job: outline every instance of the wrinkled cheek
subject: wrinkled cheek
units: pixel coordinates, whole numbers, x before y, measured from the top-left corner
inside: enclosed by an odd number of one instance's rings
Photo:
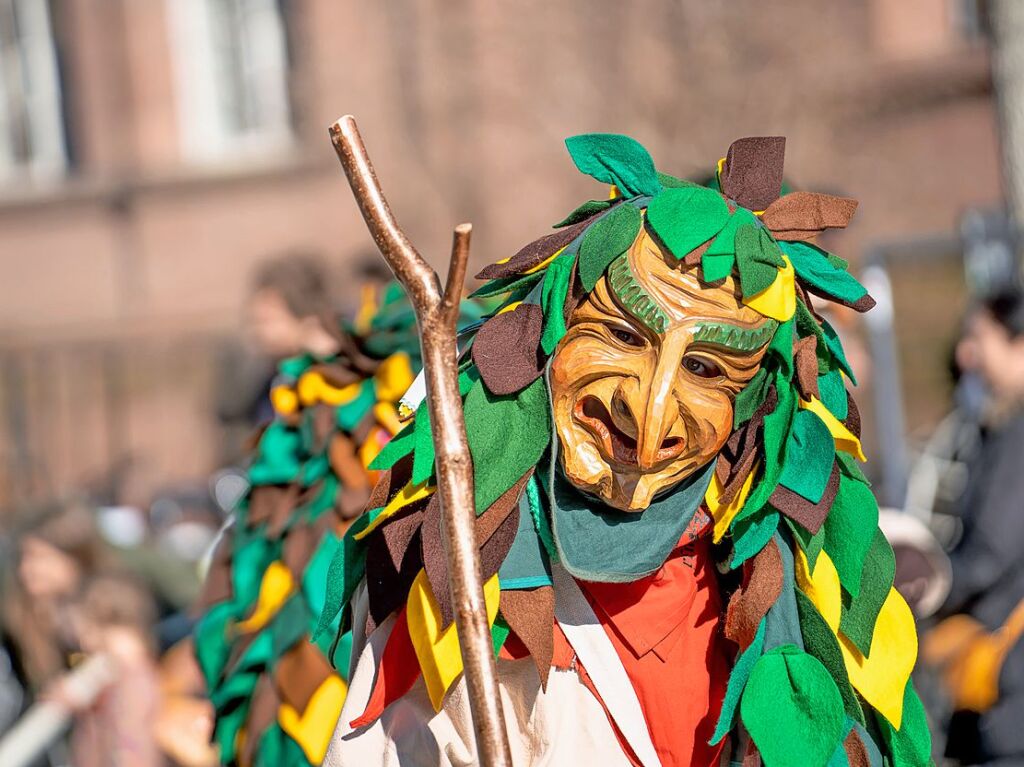
[[[726,392],[708,391],[684,390],[679,398],[680,410],[687,433],[687,442],[692,446],[693,454],[699,457],[702,464],[716,455],[723,447],[731,435],[733,414],[732,400]]]

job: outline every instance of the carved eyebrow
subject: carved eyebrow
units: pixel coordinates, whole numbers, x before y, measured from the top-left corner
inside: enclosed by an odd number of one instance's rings
[[[627,254],[624,253],[609,265],[607,281],[611,291],[625,311],[655,333],[664,333],[668,326],[668,317],[643,286],[638,283],[631,269]]]
[[[759,328],[746,328],[723,322],[711,322],[703,323],[697,327],[692,338],[692,343],[704,343],[727,348],[736,351],[746,353],[756,351],[769,342],[777,329],[778,323],[774,320],[769,320]]]

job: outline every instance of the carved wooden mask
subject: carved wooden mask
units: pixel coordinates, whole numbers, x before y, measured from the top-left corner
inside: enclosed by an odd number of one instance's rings
[[[738,290],[731,276],[718,285],[700,283],[696,270],[665,254],[643,227],[630,249],[619,258],[571,316],[567,333],[554,353],[550,376],[555,426],[560,442],[562,463],[566,476],[578,488],[623,511],[642,511],[661,492],[669,489],[715,457],[732,431],[734,397],[756,374],[776,324],[740,302]]]

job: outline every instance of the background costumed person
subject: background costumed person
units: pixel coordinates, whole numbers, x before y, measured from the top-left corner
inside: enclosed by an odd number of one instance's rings
[[[716,191],[657,172],[647,151],[628,137],[592,133],[566,141],[577,168],[612,187],[611,199],[582,204],[545,237],[480,273],[488,282],[476,295],[506,295],[504,305],[480,327],[458,368],[475,488],[476,532],[506,725],[514,764],[713,765],[727,752],[733,761],[779,767],[922,765],[930,763],[930,742],[923,710],[909,678],[918,651],[913,617],[893,585],[893,550],[877,528],[878,508],[860,468],[859,416],[845,383],[854,378],[834,330],[814,312],[813,296],[867,311],[874,303],[839,258],[812,244],[823,229],[846,226],[857,205],[852,200],[801,191],[781,196],[784,139],[739,139],[719,163]],[[430,422],[425,405],[370,466],[385,473],[334,555],[317,637],[351,627],[354,639],[350,691],[326,764],[461,764],[477,762],[441,530]]]
[[[366,466],[401,427],[398,400],[411,384],[419,363],[412,311],[398,285],[364,289],[362,305],[353,322],[323,321],[323,327],[334,337],[336,353],[327,357],[305,354],[283,361],[270,393],[276,417],[260,435],[248,474],[251,486],[216,549],[199,606],[202,612],[195,631],[196,652],[216,711],[215,738],[223,764],[289,766],[320,765],[346,694],[347,662],[336,672],[328,660],[336,632],[312,645],[309,638],[325,602],[326,570],[345,530],[362,510],[376,477]],[[348,637],[339,637],[334,657],[347,660]]]

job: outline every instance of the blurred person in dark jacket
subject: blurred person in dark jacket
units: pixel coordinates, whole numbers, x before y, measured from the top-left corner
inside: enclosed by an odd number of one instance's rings
[[[968,483],[962,499],[963,536],[951,552],[952,586],[942,612],[951,616],[925,642],[925,655],[945,666],[945,675],[956,708],[960,709],[950,730],[948,754],[964,763],[1006,767],[1024,766],[1024,591],[1024,297],[1018,292],[1006,292],[988,299],[973,312],[956,353],[960,369],[978,375],[987,388],[982,444],[970,467]]]

